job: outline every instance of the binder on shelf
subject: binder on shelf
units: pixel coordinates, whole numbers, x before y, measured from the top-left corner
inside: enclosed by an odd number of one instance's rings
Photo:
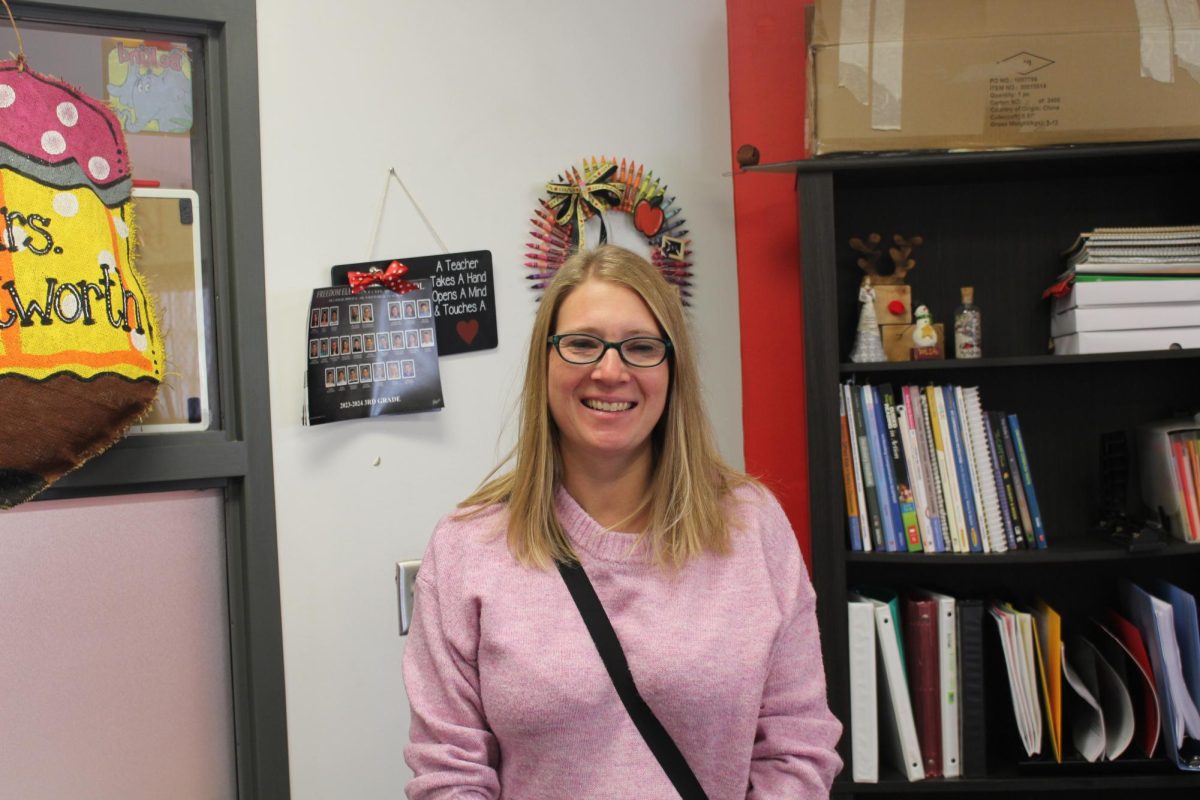
[[[917,735],[924,766],[924,775],[928,778],[943,776],[942,756],[941,714],[937,604],[931,597],[905,596],[902,601],[903,632],[908,680]]]
[[[848,604],[849,678],[850,702],[851,758],[852,780],[857,783],[876,783],[878,779],[878,718],[879,712],[877,691],[875,607],[870,601],[850,600]]]
[[[898,771],[910,781],[918,781],[925,777],[924,769],[905,671],[898,601],[894,593],[882,590],[860,593],[849,593],[850,600],[868,600],[874,605],[877,638],[883,679],[878,683],[882,688],[880,724],[884,730],[884,752]]]
[[[952,596],[928,590],[915,590],[917,596],[929,599],[936,603],[938,662],[938,694],[940,710],[942,756],[942,773],[947,779],[961,776],[961,743],[960,706],[962,694],[959,675],[958,616],[956,599]]]
[[[958,628],[958,648],[959,654],[958,671],[961,687],[959,707],[961,738],[961,775],[965,778],[985,778],[988,774],[986,668],[984,638],[984,600],[972,598],[958,598],[956,604]]]

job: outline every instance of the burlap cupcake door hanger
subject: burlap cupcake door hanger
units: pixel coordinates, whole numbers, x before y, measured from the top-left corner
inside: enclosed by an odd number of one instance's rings
[[[132,179],[127,147],[120,125],[108,106],[62,81],[30,69],[22,55],[13,61],[0,61],[0,509],[26,501],[81,464],[111,446],[150,408],[163,377],[164,352],[149,293],[133,264],[135,230],[131,204]]]
[[[635,161],[601,156],[583,160],[579,168],[573,165],[545,185],[545,191],[530,221],[532,227],[527,245],[525,266],[534,271],[526,275],[532,289],[540,294],[569,255],[585,247],[589,220],[597,219],[597,244],[605,244],[609,237],[606,216],[617,214],[628,215],[633,226],[649,249],[648,258],[665,278],[677,288],[685,305],[689,303],[692,272],[691,245],[681,207],[668,192],[668,185]]]

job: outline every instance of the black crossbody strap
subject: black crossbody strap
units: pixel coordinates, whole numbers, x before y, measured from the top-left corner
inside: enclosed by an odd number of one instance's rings
[[[558,562],[557,566],[612,680],[617,692],[634,724],[683,800],[707,800],[707,795],[676,745],[639,693],[618,638],[590,581],[581,565]]]

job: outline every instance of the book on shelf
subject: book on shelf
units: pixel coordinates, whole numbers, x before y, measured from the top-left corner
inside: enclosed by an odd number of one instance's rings
[[[1079,355],[1200,348],[1200,326],[1185,327],[1155,328],[1121,331],[1090,331],[1069,334],[1052,338],[1054,355]]]
[[[986,412],[990,439],[995,449],[994,453],[1000,473],[1003,504],[1007,511],[1012,525],[1013,538],[1016,548],[1027,548],[1026,521],[1023,519],[1017,497],[1019,480],[1015,484],[1012,468],[1015,464],[1015,454],[1010,454],[1010,448],[1006,443],[1007,426],[1005,412],[993,410]]]
[[[1140,274],[1151,275],[1200,274],[1200,235],[1194,226],[1176,227],[1150,227],[1115,229],[1097,229],[1079,235],[1073,245],[1064,255],[1069,268],[1077,273],[1100,274]]]
[[[902,420],[901,430],[903,449],[909,474],[912,484],[923,548],[927,552],[943,552],[945,547],[941,524],[941,511],[937,502],[936,491],[923,430],[917,423],[920,412],[919,391],[915,387],[901,386],[902,405],[897,406],[897,415]]]
[[[1051,314],[1050,333],[1053,338],[1086,332],[1105,331],[1137,331],[1150,329],[1188,327],[1200,322],[1200,301],[1137,304],[1078,306]]]
[[[858,551],[864,550],[861,521],[858,510],[854,459],[851,450],[849,425],[844,398],[839,392],[840,437],[841,443],[841,457],[844,497],[851,549]]]
[[[848,386],[843,385],[840,400],[846,416],[851,463],[851,476],[854,493],[853,507],[858,518],[861,537],[861,549],[866,552],[872,551],[874,544],[870,529],[870,524],[863,486],[862,465],[859,450],[859,438],[854,416],[853,405]]]
[[[1010,413],[1007,417],[1007,422],[1016,455],[1016,460],[1020,475],[1022,487],[1028,510],[1032,532],[1032,541],[1037,549],[1045,549],[1047,545],[1046,534],[1034,485],[1032,471],[1027,453],[1021,428],[1016,413]]]
[[[920,552],[923,547],[912,486],[905,455],[902,446],[893,387],[890,383],[883,383],[878,388],[887,434],[887,445],[895,488],[897,505],[900,515],[905,549],[909,552]]]
[[[1001,433],[1001,441],[1011,480],[1017,511],[1020,517],[1024,538],[1024,546],[1029,548],[1034,546],[1035,536],[1030,509],[1027,499],[1017,454],[1008,420],[1008,415],[1003,412],[997,412],[996,421]]]
[[[987,450],[989,455],[998,508],[1000,513],[1000,523],[1003,529],[1007,550],[1016,550],[1020,545],[1021,538],[1018,534],[1018,525],[1014,521],[1016,515],[1015,500],[1011,495],[1010,479],[1002,455],[1003,445],[992,425],[993,412],[983,412],[982,421]]]
[[[848,383],[844,389],[851,402],[852,414],[859,457],[860,475],[862,481],[860,496],[865,504],[861,503],[859,507],[866,510],[866,516],[873,550],[879,552],[887,551],[887,534],[883,524],[883,518],[879,504],[875,473],[876,458],[871,454],[861,394],[857,387]]]
[[[935,459],[939,469],[945,510],[948,523],[948,549],[952,552],[967,552],[967,536],[965,519],[959,497],[958,483],[950,441],[950,430],[947,422],[945,406],[940,389],[936,386],[929,386],[925,388]]]
[[[976,502],[981,510],[981,520],[984,534],[985,552],[1004,552],[1008,550],[1008,541],[1003,523],[992,460],[992,451],[984,425],[983,411],[977,386],[959,389],[960,405],[966,427],[965,431],[973,470]]]
[[[1016,444],[1020,427],[1014,415],[984,409],[978,387],[942,386],[901,386],[897,394],[890,384],[857,386],[848,382],[842,385],[839,418],[843,488],[850,549],[857,552],[998,553],[1045,543],[1045,534],[1024,443]]]
[[[907,548],[895,485],[882,410],[879,405],[878,393],[872,385],[865,385],[859,388],[862,394],[867,433],[867,444],[870,451],[876,486],[876,494],[884,532],[885,549],[890,552],[906,552]]]
[[[950,437],[950,445],[958,484],[959,498],[963,511],[967,538],[966,543],[968,552],[975,553],[985,552],[981,532],[978,512],[975,501],[974,478],[970,467],[966,439],[963,432],[954,386],[942,386],[942,391]]]
[[[1077,308],[1104,307],[1134,305],[1200,302],[1200,276],[1116,275],[1098,275],[1080,274],[1070,270],[1058,276],[1055,283],[1042,294],[1051,300],[1051,315]]]

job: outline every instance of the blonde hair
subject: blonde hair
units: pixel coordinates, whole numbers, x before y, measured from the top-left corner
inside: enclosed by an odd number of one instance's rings
[[[578,561],[555,510],[555,492],[563,477],[557,429],[548,409],[547,373],[551,347],[547,343],[564,299],[588,280],[608,281],[634,291],[646,304],[673,347],[669,358],[670,386],[664,413],[651,434],[654,466],[645,506],[649,507],[648,546],[654,563],[675,568],[704,552],[727,553],[731,533],[722,507],[732,488],[753,481],[724,462],[715,445],[702,400],[694,346],[678,293],[645,258],[622,248],[608,245],[575,254],[564,263],[544,293],[533,323],[521,401],[519,437],[516,446],[472,495],[459,504],[470,517],[497,503],[508,505],[507,542],[516,560],[528,566],[547,569],[555,560]],[[494,478],[496,471],[513,461],[513,470]]]

